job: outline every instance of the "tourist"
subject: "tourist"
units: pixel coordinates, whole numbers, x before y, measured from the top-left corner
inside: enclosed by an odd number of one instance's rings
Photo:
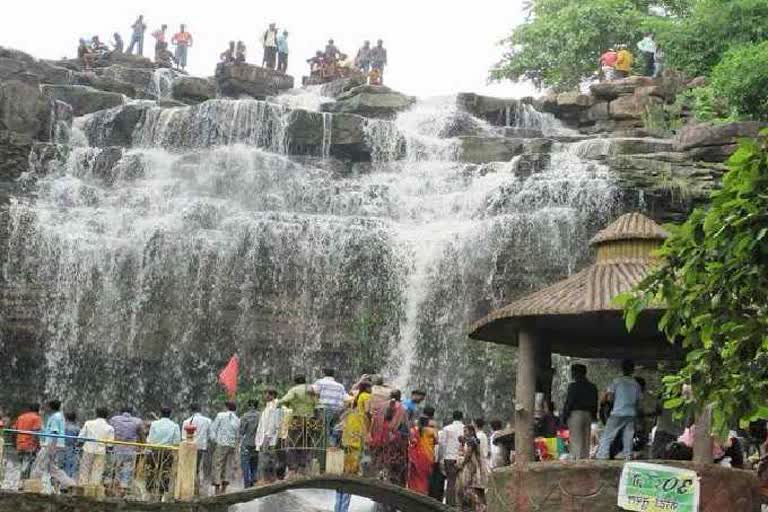
[[[142,441],[145,433],[143,420],[133,415],[133,410],[131,406],[127,405],[121,408],[120,413],[112,417],[109,422],[114,430],[114,437],[116,441],[135,443]],[[135,446],[121,445],[119,444],[114,447],[116,477],[119,481],[120,487],[124,490],[128,489],[132,481],[136,460],[137,450]]]
[[[615,67],[615,74],[616,78],[620,79],[628,77],[632,69],[634,62],[634,58],[632,54],[628,49],[627,45],[623,44],[618,47],[617,57]]]
[[[167,50],[168,43],[167,42],[167,24],[162,24],[160,29],[157,30],[152,33],[152,36],[155,40],[155,59],[158,64],[163,51]]]
[[[344,408],[344,404],[348,395],[344,386],[335,380],[335,369],[324,369],[323,372],[324,377],[318,380],[314,384],[314,388],[318,394],[318,407],[321,411],[324,421],[325,432],[329,445],[334,446],[338,445],[338,441],[333,434],[333,426],[337,423]]]
[[[363,73],[368,74],[370,70],[371,61],[370,58],[371,49],[370,45],[370,41],[366,40],[361,48],[359,49],[355,59],[355,67]]]
[[[174,451],[162,448],[162,446],[178,446],[181,441],[181,433],[179,425],[171,419],[172,411],[171,407],[163,406],[160,411],[160,419],[153,421],[150,425],[147,443],[154,446],[148,454],[147,470],[148,474],[148,491],[158,493],[162,498],[170,489],[171,474],[174,464]]]
[[[109,48],[101,41],[98,35],[93,35],[91,42],[91,49],[97,56],[101,56],[109,52]]]
[[[333,39],[329,39],[324,52],[324,56],[326,63],[335,63],[339,58],[341,54],[338,48],[337,48]]]
[[[20,433],[16,435],[16,451],[19,458],[20,468],[20,476],[21,480],[29,479],[40,445],[39,437],[37,435]],[[26,412],[20,415],[12,425],[12,429],[28,432],[38,432],[42,430],[43,424],[42,419],[39,414],[40,406],[36,403],[29,406]]]
[[[426,392],[419,390],[413,390],[411,393],[411,397],[403,402],[403,406],[406,410],[408,417],[409,422],[413,422],[419,415],[418,410],[419,405],[425,400],[426,396]]]
[[[484,430],[485,426],[485,420],[482,418],[475,418],[473,425],[475,428],[475,434],[479,442],[481,460],[486,467],[486,471],[490,464],[490,444],[488,436]]]
[[[193,44],[193,39],[190,33],[186,31],[186,26],[181,23],[179,32],[174,35],[172,39],[172,44],[176,45],[175,58],[177,65],[183,70],[185,70],[187,63],[188,50]]]
[[[66,489],[75,485],[75,481],[66,474],[58,465],[60,459],[59,454],[65,450],[66,446],[64,437],[66,429],[66,423],[61,410],[61,401],[52,399],[48,404],[49,413],[43,433],[42,447],[38,454],[31,476],[32,479],[41,479],[43,474],[47,472],[53,480],[57,482],[60,488]]]
[[[434,469],[435,453],[435,448],[437,445],[437,432],[430,425],[430,418],[422,416],[418,421],[417,425],[411,428],[410,441],[408,456],[409,467],[408,478],[408,488],[420,494],[429,495],[431,475]]]
[[[392,388],[384,383],[384,378],[380,375],[373,375],[371,379],[372,383],[372,395],[370,400],[368,403],[369,413],[372,418],[374,418],[380,414],[389,404],[392,392]]]
[[[562,412],[562,420],[569,428],[569,445],[571,458],[575,460],[588,459],[590,454],[590,441],[591,423],[597,418],[598,396],[597,387],[587,379],[587,367],[582,364],[575,364],[570,367],[573,382],[569,384],[565,401]]]
[[[248,409],[242,416],[240,420],[240,430],[239,428],[240,442],[241,468],[243,477],[244,487],[247,488],[252,487],[256,480],[258,467],[258,451],[256,448],[256,436],[260,419],[260,413],[258,410],[259,401],[251,398],[248,402]]]
[[[135,47],[137,56],[143,56],[143,50],[144,36],[147,26],[144,22],[143,15],[140,15],[131,27],[132,31],[131,40],[127,52],[129,55],[133,53]]]
[[[446,487],[445,491],[446,503],[452,507],[456,505],[456,482],[458,471],[459,450],[460,446],[459,439],[463,434],[464,430],[463,415],[462,411],[455,411],[452,416],[453,422],[447,425],[440,431],[438,441],[440,449],[440,462],[443,473],[446,477]]]
[[[490,468],[493,469],[509,465],[508,456],[503,445],[500,441],[500,439],[503,434],[503,425],[502,421],[498,419],[495,419],[490,422],[491,430],[491,435],[489,439],[490,451]]]
[[[200,404],[194,403],[189,406],[190,412],[190,416],[182,422],[182,430],[186,432],[189,427],[193,426],[195,429],[193,436],[193,440],[196,444],[197,450],[196,475],[198,483],[198,488],[202,488],[202,483],[207,482],[210,476],[212,459],[211,449],[209,443],[212,420],[208,417],[202,414]]]
[[[617,59],[617,51],[613,48],[611,48],[602,54],[599,60],[599,68],[603,79],[609,81],[615,80],[615,67]]]
[[[214,441],[216,445],[214,449],[212,481],[216,495],[225,494],[229,483],[228,476],[234,464],[236,450],[238,442],[240,429],[240,420],[236,414],[237,404],[229,400],[225,405],[226,410],[218,413],[210,428],[210,439]]]
[[[315,56],[307,60],[307,62],[310,66],[310,76],[314,77],[318,77],[322,75],[323,70],[325,62],[323,56],[323,52],[318,50],[315,55]]]
[[[235,63],[240,64],[244,64],[246,61],[246,46],[243,41],[238,41],[235,52]]]
[[[91,49],[84,38],[80,38],[77,52],[78,58],[82,63],[85,70],[89,70],[93,67],[94,61],[94,55]]]
[[[69,411],[64,414],[65,420],[65,434],[67,437],[65,440],[65,448],[63,470],[69,477],[74,479],[77,472],[78,464],[78,438],[81,428],[77,421],[77,414],[73,411]]]
[[[112,53],[122,54],[124,50],[124,43],[122,38],[119,33],[115,32],[113,35],[113,48]]]
[[[598,459],[609,459],[610,449],[612,442],[623,429],[623,457],[628,460],[631,458],[637,413],[641,394],[640,386],[633,377],[635,363],[630,360],[626,360],[622,362],[623,375],[612,382],[608,390],[608,399],[613,402],[613,407],[600,440],[597,456]]]
[[[317,393],[315,389],[306,383],[306,378],[302,375],[298,375],[294,380],[294,385],[277,403],[282,406],[289,406],[292,410],[292,414],[287,432],[287,452],[289,477],[295,477],[299,473],[305,473],[308,468],[310,449],[317,447],[309,445],[316,439],[320,438],[317,424],[315,420],[315,407],[317,403]]]
[[[474,426],[466,424],[459,442],[460,446],[457,464],[458,473],[456,484],[456,503],[460,510],[473,510],[477,512],[483,512],[485,508],[485,490],[488,479],[488,471],[483,459],[480,443]]]
[[[220,54],[220,62],[224,64],[231,64],[235,62],[236,49],[236,45],[235,41],[230,41],[227,50],[226,50]]]
[[[275,23],[271,23],[268,28],[264,33],[262,37],[262,42],[264,50],[264,53],[262,65],[269,69],[274,70],[276,64],[277,46],[278,32]]]
[[[286,73],[287,69],[288,61],[289,48],[287,39],[289,34],[287,30],[284,30],[277,40],[277,53],[278,60],[277,69],[282,73]]]
[[[383,83],[381,70],[377,69],[372,69],[368,75],[368,84],[374,86],[381,86]]]
[[[259,453],[259,459],[258,468],[260,479],[270,483],[276,479],[277,471],[276,449],[278,449],[280,429],[282,422],[282,412],[277,400],[277,391],[273,389],[267,389],[264,396],[265,404],[264,409],[262,410],[255,437],[255,445]]]
[[[106,443],[115,439],[115,431],[108,421],[109,411],[103,407],[98,407],[96,411],[96,418],[85,422],[77,437],[87,439],[83,445],[79,473],[79,486],[94,485],[101,485],[106,462]]]
[[[367,435],[370,428],[370,418],[367,412],[367,404],[370,399],[372,386],[370,382],[364,381],[359,383],[357,392],[354,398],[349,411],[344,418],[343,431],[341,442],[345,454],[344,459],[344,473],[350,475],[358,475],[361,470],[361,463]],[[337,490],[334,512],[348,512],[352,495]]]
[[[643,57],[644,65],[644,75],[650,77],[654,76],[655,70],[655,56],[657,48],[653,33],[648,32],[642,40],[638,42],[637,47]]]
[[[654,72],[653,77],[656,78],[662,76],[664,69],[665,57],[665,53],[661,45],[657,43],[655,52],[654,57]]]
[[[405,486],[407,482],[408,460],[408,451],[410,431],[408,423],[407,413],[401,403],[401,391],[396,389],[391,392],[389,402],[386,408],[373,416],[370,437],[371,452],[374,468],[378,471],[383,471],[386,480],[397,485]]]
[[[371,66],[373,70],[378,71],[378,78],[379,86],[383,81],[384,69],[388,63],[387,58],[387,52],[383,45],[383,40],[379,39],[377,42],[377,46],[372,49],[370,53]]]

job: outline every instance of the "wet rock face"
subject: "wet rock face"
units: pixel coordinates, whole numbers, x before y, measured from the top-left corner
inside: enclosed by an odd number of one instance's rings
[[[65,84],[70,83],[70,71],[63,67],[54,65],[44,61],[40,61],[25,53],[17,50],[0,47],[0,80],[19,80],[25,82],[39,84],[40,83]]]
[[[293,88],[294,80],[292,76],[283,74],[276,71],[249,64],[220,64],[216,73],[216,79],[220,93],[224,96],[233,98],[248,97],[262,100],[270,96],[274,96],[281,91]]]
[[[514,110],[520,105],[520,100],[514,99],[505,99],[479,95],[472,93],[461,93],[457,95],[457,104],[459,108],[469,113],[478,118],[483,119],[496,126],[505,126],[509,124],[509,112]]]
[[[186,104],[195,104],[203,102],[216,97],[216,86],[214,82],[206,78],[190,77],[181,77],[174,80],[172,88],[172,97],[176,100]]]
[[[87,114],[115,107],[123,104],[123,96],[117,93],[98,90],[91,87],[78,85],[45,85],[42,87],[43,93],[56,100],[62,101],[72,106],[73,114],[77,117]]]
[[[353,88],[337,97],[335,102],[323,104],[321,108],[324,112],[356,114],[367,117],[380,118],[393,118],[397,113],[406,109],[414,103],[415,98],[403,94],[384,86],[361,85]]]
[[[11,80],[0,83],[0,130],[14,132],[19,136],[46,141],[50,139],[52,118],[55,114],[53,110],[54,104],[50,99],[41,93],[38,86],[17,80]]]
[[[738,139],[746,137],[756,137],[762,129],[766,127],[766,123],[752,122],[735,122],[716,125],[707,123],[689,124],[682,129],[676,138],[675,145],[677,150],[687,152],[691,157],[705,161],[720,162],[725,161],[736,148]]]

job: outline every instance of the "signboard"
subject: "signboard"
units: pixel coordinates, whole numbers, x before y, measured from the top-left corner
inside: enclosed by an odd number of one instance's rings
[[[618,506],[624,510],[638,512],[698,512],[699,505],[700,485],[699,478],[695,471],[668,466],[636,462],[629,462],[624,465],[620,481],[618,496]]]

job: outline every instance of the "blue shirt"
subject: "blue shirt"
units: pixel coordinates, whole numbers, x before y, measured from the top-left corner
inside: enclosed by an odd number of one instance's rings
[[[166,445],[178,445],[181,441],[181,434],[179,425],[168,418],[162,418],[152,422],[147,440],[147,444]]]
[[[408,415],[409,419],[413,419],[417,412],[418,406],[416,402],[415,402],[410,398],[405,400],[402,404]]]
[[[287,54],[289,52],[288,48],[287,37],[282,34],[278,36],[277,40],[277,44],[278,52]]]
[[[634,378],[630,376],[622,376],[614,380],[607,390],[614,396],[614,402],[611,416],[632,417],[636,416],[639,403],[641,396],[641,390],[640,386]]]
[[[58,411],[48,417],[44,428],[45,433],[51,433],[63,435],[66,433],[65,419],[62,412]],[[43,440],[42,445],[48,445],[50,441],[54,446],[64,448],[66,443],[64,438],[51,438],[45,437]]]
[[[318,393],[320,406],[331,410],[341,410],[344,406],[344,401],[347,395],[346,391],[343,385],[335,380],[333,377],[325,377],[315,382],[314,386]]]

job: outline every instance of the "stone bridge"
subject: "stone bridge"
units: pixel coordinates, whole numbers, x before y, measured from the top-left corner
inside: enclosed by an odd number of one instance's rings
[[[202,498],[192,502],[158,503],[145,503],[111,499],[98,499],[74,496],[30,494],[11,492],[0,492],[0,510],[19,512],[205,512],[226,512],[230,506],[255,500],[290,490],[309,489],[340,490],[392,506],[403,512],[456,512],[452,508],[431,498],[379,480],[351,476],[333,475],[325,475],[317,477],[278,482],[216,497]]]

